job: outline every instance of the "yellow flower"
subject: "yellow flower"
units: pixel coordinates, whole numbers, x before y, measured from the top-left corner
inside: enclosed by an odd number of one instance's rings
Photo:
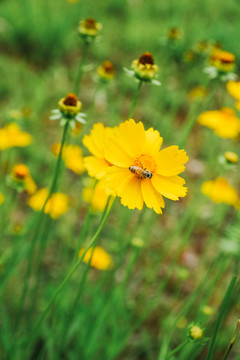
[[[55,219],[66,213],[68,211],[69,203],[69,197],[66,195],[62,193],[56,193],[52,194],[47,203],[44,210],[44,213],[48,214],[54,219]],[[34,210],[37,211],[41,211],[44,204],[47,198],[49,190],[47,188],[43,188],[39,190],[38,190],[34,195],[30,197],[28,201],[28,205]]]
[[[236,109],[240,111],[240,81],[228,81],[226,85],[227,90],[231,96],[237,100],[237,102],[235,104]]]
[[[115,74],[114,68],[112,62],[110,61],[105,61],[102,65],[97,68],[97,73],[101,79],[108,81],[112,80],[114,78]]]
[[[4,202],[5,198],[3,194],[1,192],[0,194],[0,207]]]
[[[151,53],[146,52],[145,51],[140,58],[133,60],[131,67],[133,70],[137,78],[143,81],[150,81],[156,78],[156,74],[158,70],[158,66],[154,64],[154,59]]]
[[[207,91],[206,87],[202,86],[198,86],[194,87],[189,93],[188,96],[190,100],[196,100],[200,99],[200,100],[206,97],[207,95]]]
[[[180,40],[183,36],[183,31],[180,29],[175,27],[168,29],[167,35],[168,39],[176,41],[176,40]]]
[[[189,335],[192,340],[198,340],[202,338],[203,336],[203,331],[199,326],[193,325],[189,330]]]
[[[232,53],[220,50],[221,49],[216,49],[212,51],[212,52],[209,59],[209,63],[219,70],[224,72],[228,72],[233,70],[235,62],[235,57]]]
[[[101,247],[98,246],[94,248],[92,246],[86,253],[82,261],[89,264],[89,260],[91,266],[96,268],[99,270],[109,270],[113,267],[113,262],[110,255]],[[79,259],[85,251],[87,249],[83,248],[79,251],[78,257],[79,255]]]
[[[202,125],[206,126],[214,131],[215,134],[223,138],[235,138],[239,135],[240,131],[240,121],[239,117],[238,119],[234,110],[230,108],[222,108],[221,110],[209,111],[207,111],[201,114],[198,118],[198,122]]]
[[[4,150],[13,147],[24,147],[30,145],[32,142],[32,136],[26,132],[20,130],[19,126],[15,123],[9,123],[11,124],[5,126],[4,128],[0,129],[0,150]]]
[[[88,186],[84,188],[82,194],[85,201],[89,203],[91,202],[92,208],[98,211],[102,211],[104,210],[108,200],[109,196],[114,196],[114,192],[110,189],[109,188],[104,180],[99,180],[94,189],[93,190],[93,186]]]
[[[81,174],[85,170],[83,161],[82,152],[81,148],[79,146],[75,145],[64,145],[62,153],[62,158],[67,168],[68,168],[77,174]],[[52,152],[56,155],[58,155],[60,150],[60,143],[54,143],[51,148]]]
[[[58,103],[60,111],[65,115],[71,117],[78,114],[80,112],[82,105],[82,104],[77,98],[74,94],[70,93],[64,98],[61,98]]]
[[[121,203],[131,209],[142,209],[144,203],[158,214],[162,213],[161,208],[165,207],[162,195],[172,200],[179,200],[179,197],[184,197],[188,189],[184,187],[185,181],[177,175],[186,170],[184,165],[188,160],[185,150],[179,150],[177,146],[171,146],[159,151],[163,140],[159,133],[152,128],[145,131],[142,122],[137,123],[132,119],[126,121],[114,130],[114,134],[104,141],[104,152],[106,160],[113,165],[107,169],[106,179],[110,188],[112,188],[121,199]]]
[[[204,306],[203,306],[201,310],[202,310],[202,313],[209,316],[213,314],[213,308],[207,305],[206,305]]]
[[[78,30],[80,34],[81,35],[85,37],[86,36],[91,37],[95,37],[100,33],[98,32],[102,29],[102,25],[101,23],[97,23],[94,19],[90,18],[80,21],[80,24]]]
[[[233,152],[229,151],[228,151],[224,153],[224,157],[227,162],[233,164],[237,164],[239,159],[237,154]]]
[[[28,194],[32,194],[37,190],[37,186],[30,174],[30,171],[28,167],[24,164],[16,164],[13,168],[11,174],[11,176],[12,180],[22,186],[22,189],[28,192]]]
[[[108,127],[104,127],[103,123],[98,123],[93,126],[90,135],[85,135],[83,138],[83,143],[93,155],[94,156],[89,156],[84,158],[84,163],[89,175],[98,179],[103,178],[106,173],[107,167],[111,166],[110,162],[105,159],[104,152],[104,140],[112,133],[112,129]]]
[[[213,202],[218,203],[224,203],[230,205],[231,205],[237,208],[239,205],[239,198],[237,190],[229,184],[229,182],[224,178],[220,177],[214,180],[210,180],[203,183],[201,189],[202,193],[210,198]]]

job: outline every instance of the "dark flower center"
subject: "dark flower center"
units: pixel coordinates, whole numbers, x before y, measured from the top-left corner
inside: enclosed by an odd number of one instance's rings
[[[94,19],[90,18],[89,18],[85,20],[84,24],[87,29],[92,29],[96,30],[97,26],[96,25],[96,21]]]
[[[65,98],[63,102],[66,106],[76,106],[77,104],[77,98],[74,94],[70,93],[65,97]]]
[[[105,61],[103,64],[103,66],[105,70],[107,73],[112,74],[114,73],[114,69],[113,64],[109,61]]]
[[[144,65],[148,64],[153,65],[154,65],[154,61],[153,57],[151,53],[146,52],[144,53],[143,53],[141,57],[139,59],[139,63],[143,64]]]

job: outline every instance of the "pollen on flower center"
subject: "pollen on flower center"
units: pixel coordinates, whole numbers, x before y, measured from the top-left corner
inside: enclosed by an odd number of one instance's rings
[[[156,168],[156,165],[154,161],[150,156],[142,154],[135,159],[133,164],[129,169],[137,178],[144,179],[148,179],[152,178],[152,176]]]
[[[68,106],[76,106],[77,104],[77,98],[74,94],[70,93],[69,93],[64,100],[63,103]]]

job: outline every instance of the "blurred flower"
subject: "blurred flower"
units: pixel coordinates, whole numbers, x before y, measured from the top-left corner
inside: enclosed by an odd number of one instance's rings
[[[76,128],[76,124],[77,122],[78,126],[87,122],[84,120],[85,114],[80,112],[82,105],[82,104],[77,98],[74,94],[70,93],[64,98],[61,98],[58,103],[60,109],[56,109],[52,110],[52,115],[50,116],[50,120],[60,120],[60,125],[64,127],[66,123],[69,122],[70,126],[73,130]]]
[[[172,200],[179,200],[179,197],[184,197],[188,189],[184,187],[185,181],[177,175],[186,170],[184,165],[188,160],[185,150],[179,150],[177,146],[171,146],[159,151],[163,140],[159,133],[152,128],[145,131],[142,122],[136,123],[132,118],[121,124],[118,128],[113,129],[113,133],[104,141],[104,149],[105,159],[113,165],[107,168],[106,178],[109,185],[121,199],[121,203],[131,209],[137,209],[142,210],[144,202],[148,208],[152,208],[156,213],[161,214],[162,210],[165,206],[162,195]]]
[[[104,180],[99,180],[101,181],[98,181],[95,187],[91,186],[88,186],[84,187],[82,194],[83,198],[86,202],[91,203],[93,209],[98,211],[102,211],[104,210],[108,200],[109,196],[114,196],[114,192],[109,188]]]
[[[0,194],[0,207],[4,202],[5,198],[3,194],[1,192]]]
[[[89,176],[99,179],[103,178],[106,173],[107,168],[112,164],[105,159],[104,152],[104,141],[110,134],[113,130],[108,127],[104,127],[103,123],[94,124],[93,128],[90,133],[90,135],[85,135],[83,138],[83,143],[86,148],[94,155],[92,156],[88,156],[84,158],[84,164],[88,172]]]
[[[239,160],[238,155],[234,152],[228,151],[224,153],[224,157],[227,162],[231,164],[237,164]]]
[[[179,329],[180,329],[184,328],[187,324],[187,318],[185,317],[181,317],[178,321],[176,325]]]
[[[129,70],[125,68],[124,69],[128,74],[135,77],[141,81],[149,82],[155,85],[161,85],[161,83],[155,79],[157,76],[158,66],[154,64],[154,59],[151,53],[146,52],[145,51],[140,58],[133,60],[132,64],[131,65],[132,70]]]
[[[203,183],[201,189],[202,193],[210,198],[213,202],[218,203],[224,203],[230,205],[231,205],[237,208],[239,205],[239,198],[237,190],[229,184],[229,182],[224,178],[220,177],[214,180],[210,180]]]
[[[15,123],[10,123],[10,124],[5,126],[5,127],[0,129],[0,150],[5,150],[12,147],[24,147],[30,145],[32,142],[32,136],[28,133],[20,130],[19,126]]]
[[[97,23],[94,19],[90,18],[80,21],[80,24],[78,30],[80,35],[87,41],[92,39],[99,35],[99,31],[102,29],[102,25],[101,23]]]
[[[18,120],[22,118],[22,113],[21,111],[16,109],[13,109],[8,112],[9,117],[13,119],[14,120]]]
[[[191,62],[195,60],[196,60],[197,56],[195,52],[193,50],[189,50],[185,52],[183,56],[184,61],[187,62]]]
[[[48,214],[54,219],[58,218],[59,217],[67,212],[69,207],[69,197],[66,195],[62,193],[55,193],[50,196],[50,197],[44,209],[44,213]],[[41,211],[46,200],[48,196],[49,191],[47,188],[43,188],[39,190],[33,195],[28,199],[28,204],[33,210],[37,211]]]
[[[205,67],[204,72],[208,74],[210,78],[215,78],[219,76],[222,80],[234,80],[237,76],[232,72],[235,66],[235,57],[232,53],[220,50],[221,49],[214,49],[211,53],[208,62],[210,65],[210,67]]]
[[[143,248],[145,244],[143,240],[144,239],[142,239],[138,237],[134,237],[131,241],[131,245],[137,248]]]
[[[236,104],[235,102],[235,108],[236,106],[237,110],[240,110],[240,81],[228,81],[226,85],[227,90],[231,96],[237,100]]]
[[[13,187],[19,192],[25,191],[29,194],[31,195],[32,194],[37,190],[37,186],[30,174],[30,171],[28,167],[24,164],[16,164],[13,168],[10,176],[7,180],[8,184],[9,185]]]
[[[115,74],[114,67],[111,61],[105,61],[102,65],[97,68],[97,73],[102,80],[106,81],[110,81],[114,78]]]
[[[82,149],[77,145],[73,145],[69,144],[71,145],[64,145],[62,153],[62,159],[64,162],[66,167],[68,168],[77,174],[79,174],[83,173],[85,169],[84,166],[82,153]],[[60,151],[61,144],[60,143],[56,143],[52,145],[51,150],[53,154],[58,155]]]
[[[203,336],[203,329],[199,326],[194,324],[190,324],[188,328],[188,333],[191,340],[196,341],[202,338]]]
[[[240,131],[240,121],[239,117],[238,119],[234,110],[230,108],[222,108],[221,110],[209,111],[207,111],[201,114],[198,118],[198,122],[202,125],[206,126],[214,131],[215,134],[223,138],[235,138],[239,135]]]
[[[204,54],[207,52],[209,52],[211,48],[211,46],[209,42],[205,40],[201,40],[203,41],[200,41],[196,44],[195,49],[197,53]]]
[[[191,90],[188,95],[189,99],[193,101],[193,100],[197,100],[205,98],[207,95],[207,88],[203,86],[197,86]]]
[[[84,256],[82,261],[89,264],[89,260],[91,266],[96,268],[99,270],[110,270],[113,266],[113,262],[110,255],[101,247],[97,246],[95,248],[91,247],[86,253]],[[78,254],[79,259],[80,258],[86,250],[85,248],[81,248]]]
[[[183,37],[183,33],[182,29],[174,27],[170,28],[167,32],[167,38],[170,40],[175,41],[179,40]]]
[[[203,306],[201,310],[202,310],[202,313],[209,316],[213,314],[213,308],[207,305],[206,305],[204,306]]]

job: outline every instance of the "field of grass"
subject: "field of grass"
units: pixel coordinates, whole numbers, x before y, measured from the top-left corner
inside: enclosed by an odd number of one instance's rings
[[[239,44],[240,22],[240,4],[238,0],[167,1],[119,0],[1,0],[0,6],[0,250],[0,359],[9,360],[224,360],[240,360],[238,332],[240,325],[240,287],[239,276],[240,254],[240,183],[238,162],[240,131],[240,48]],[[79,32],[79,23],[87,18],[100,24],[97,34],[85,36]],[[138,71],[146,58],[151,69],[153,60],[157,67],[146,79]],[[104,61],[111,61],[114,70],[107,79],[98,71]],[[64,107],[77,108],[76,99],[83,104],[73,115]],[[158,150],[159,132],[163,139],[162,152]],[[144,60],[137,60],[137,71],[131,64],[145,54]],[[76,118],[87,121],[78,128]],[[129,157],[134,161],[128,164]]]

